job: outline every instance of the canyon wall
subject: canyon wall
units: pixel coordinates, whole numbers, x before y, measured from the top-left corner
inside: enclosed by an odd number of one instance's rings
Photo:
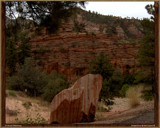
[[[91,60],[98,56],[102,52],[108,55],[110,59],[110,63],[124,75],[127,71],[132,72],[130,71],[137,68],[137,55],[139,47],[139,44],[131,44],[127,43],[121,44],[115,42],[118,42],[118,37],[108,37],[104,34],[89,35],[81,33],[81,34],[70,33],[69,35],[69,33],[65,35],[62,34],[58,36],[54,35],[50,36],[40,36],[42,37],[32,39],[30,42],[32,50],[32,55],[36,58],[40,60],[40,63],[41,67],[49,73],[53,70],[55,70],[59,72],[57,73],[65,74],[69,80],[74,81],[81,76],[82,76],[88,73],[88,71]]]

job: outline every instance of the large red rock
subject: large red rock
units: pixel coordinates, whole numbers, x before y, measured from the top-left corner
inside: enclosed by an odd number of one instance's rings
[[[99,96],[100,91],[102,87],[102,77],[103,76],[99,75],[88,74],[77,80],[73,86],[60,92],[60,93],[55,96],[51,103],[51,110],[50,119],[50,123],[64,123],[62,124],[72,123],[87,122],[94,121],[95,114]]]

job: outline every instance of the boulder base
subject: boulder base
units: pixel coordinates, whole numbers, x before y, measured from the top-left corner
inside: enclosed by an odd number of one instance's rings
[[[75,82],[73,86],[60,92],[60,93],[55,96],[51,103],[51,110],[50,119],[50,123],[57,123],[66,124],[70,123],[89,122],[94,121],[95,114],[99,96],[100,91],[102,87],[102,77],[101,75],[97,75],[89,74],[84,76]]]

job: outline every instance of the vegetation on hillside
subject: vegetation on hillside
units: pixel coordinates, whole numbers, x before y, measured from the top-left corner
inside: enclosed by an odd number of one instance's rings
[[[101,53],[99,56],[92,60],[89,72],[95,74],[101,74],[103,78],[102,90],[100,94],[100,99],[111,99],[115,96],[126,96],[126,93],[128,89],[135,86],[139,84],[144,84],[144,86],[150,86],[153,88],[142,91],[143,95],[142,97],[146,100],[152,100],[153,98],[155,83],[154,63],[154,14],[154,9],[152,5],[147,5],[146,8],[149,14],[152,14],[151,19],[146,19],[146,18],[141,21],[142,28],[144,36],[141,40],[140,43],[140,48],[138,54],[138,59],[139,65],[141,68],[140,70],[131,74],[128,71],[123,77],[121,74],[117,74],[117,70],[113,68],[111,64],[110,65],[108,56]],[[130,91],[128,92],[132,92],[134,91]],[[130,93],[127,94],[128,96]],[[129,89],[132,90],[134,89]]]
[[[137,30],[142,31],[140,21],[139,19],[131,18],[132,19],[128,18],[123,18],[110,15],[102,15],[96,12],[86,11],[79,8],[78,9],[77,8],[78,12],[78,13],[82,16],[82,20],[87,21],[89,21],[93,23],[105,25],[106,27],[106,32],[109,36],[113,36],[117,34],[116,28],[119,24],[121,28],[122,28],[124,32],[128,39],[129,38],[134,39],[135,37],[132,33],[131,34],[127,27],[132,24],[135,25],[136,29],[139,29]],[[100,27],[100,32],[102,32],[102,30]]]
[[[30,56],[30,47],[29,42],[30,38],[28,36],[28,31],[22,31],[22,29],[18,27],[20,26],[17,24],[11,24],[10,26],[6,26],[6,64],[8,68],[9,72],[9,74],[10,76],[14,74],[16,71],[16,65],[18,64],[20,65],[24,63],[24,60],[25,58]]]
[[[69,84],[65,76],[63,75],[59,75],[56,71],[52,71],[52,73],[50,74],[45,73],[47,72],[42,71],[42,69],[38,66],[36,61],[32,58],[26,58],[24,64],[19,67],[17,71],[17,74],[10,76],[7,79],[6,88],[9,89],[14,90],[21,91],[25,92],[28,96],[35,97],[39,96],[41,97],[45,100],[49,102],[51,102],[54,96],[64,89],[68,88],[69,86]]]
[[[146,18],[141,21],[141,22],[143,29],[144,36],[140,42],[140,46],[138,56],[139,65],[141,66],[141,70],[139,71],[140,73],[137,77],[137,81],[143,83],[152,87],[152,90],[146,90],[146,91],[150,93],[145,93],[145,90],[144,92],[144,93],[149,95],[153,97],[154,93],[155,85],[155,47],[154,49],[155,36],[154,29],[155,31],[154,20],[154,16],[155,10],[153,5],[148,5],[147,4],[146,9],[149,14],[151,14],[151,19],[146,19]]]
[[[122,93],[121,95],[121,88],[125,88],[122,86],[128,84],[133,85],[134,83],[134,74],[127,73],[125,76],[122,75],[115,69],[113,67],[110,63],[109,59],[107,55],[104,55],[104,53],[100,53],[100,55],[91,61],[89,72],[95,74],[101,74],[103,78],[102,91],[101,89],[100,97],[100,101],[101,99],[105,100],[107,99],[109,100],[113,98],[115,96],[123,96],[125,92],[123,91],[123,95]],[[122,89],[123,90],[125,89]]]

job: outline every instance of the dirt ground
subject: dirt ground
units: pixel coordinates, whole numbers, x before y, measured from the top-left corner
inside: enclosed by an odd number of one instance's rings
[[[50,110],[49,106],[50,105],[45,102],[39,99],[26,97],[16,96],[18,97],[10,97],[10,96],[6,98],[6,122],[7,124],[14,123],[18,123],[20,121],[25,121],[27,119],[27,115],[30,119],[34,119],[33,120],[39,117],[40,119],[44,118],[46,121],[47,123],[49,119]],[[25,104],[29,103],[29,106],[25,105]],[[18,119],[18,122],[15,120]]]
[[[154,112],[154,101],[146,101],[148,102],[141,100],[140,105],[135,108],[130,108],[128,100],[130,99],[124,98],[115,98],[114,102],[116,103],[110,107],[112,107],[113,108],[109,111],[111,112],[101,112],[97,113],[99,112],[95,113],[101,115],[101,117],[94,122],[92,123],[105,124],[121,124],[121,122],[134,118],[143,114],[143,113],[150,112]],[[153,120],[155,119],[150,119]]]
[[[17,117],[19,121],[24,120],[26,120],[27,116],[27,114],[30,118],[34,119],[38,118],[35,116],[38,114],[47,121],[46,122],[47,124],[49,120],[50,110],[50,105],[43,101],[39,99],[19,96],[15,97],[9,96],[6,99],[6,123],[9,124],[13,123],[17,123],[16,121]],[[96,112],[96,116],[98,116],[98,117],[95,121],[90,123],[97,124],[109,124],[120,123],[130,119],[132,119],[143,114],[143,113],[150,112],[154,112],[154,101],[150,101],[146,102],[142,100],[141,99],[140,105],[135,108],[131,108],[129,105],[128,99],[126,98],[115,98],[114,100],[114,104],[112,105],[111,106],[112,109],[108,112]],[[27,108],[28,107],[23,104],[27,103],[28,101],[30,104],[31,105]]]

